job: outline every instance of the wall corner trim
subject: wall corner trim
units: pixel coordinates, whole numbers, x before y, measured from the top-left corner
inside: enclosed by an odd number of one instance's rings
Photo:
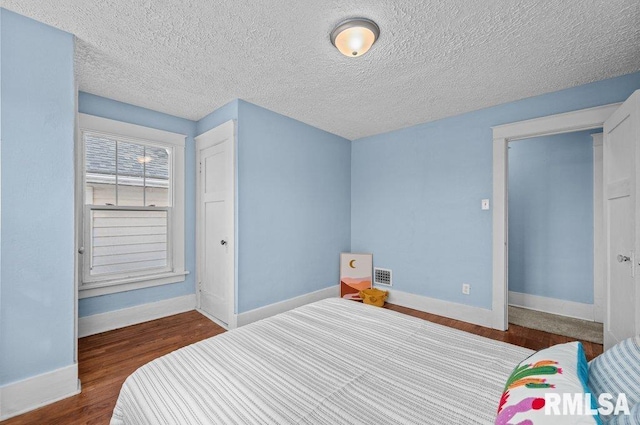
[[[316,291],[289,299],[251,310],[237,315],[237,326],[239,327],[295,308],[317,301],[327,298],[339,297],[339,286],[335,285]]]
[[[80,317],[78,321],[78,337],[83,337],[100,333],[169,316],[189,311],[194,310],[196,306],[196,298],[195,293],[183,296],[177,297],[127,308],[89,316]]]
[[[0,421],[16,416],[80,393],[81,389],[80,382],[78,379],[78,366],[75,362],[74,364],[0,387]]]
[[[482,308],[428,297],[395,290],[391,290],[387,300],[389,303],[445,317],[470,323],[489,328],[491,328],[493,323],[493,315],[492,310]]]

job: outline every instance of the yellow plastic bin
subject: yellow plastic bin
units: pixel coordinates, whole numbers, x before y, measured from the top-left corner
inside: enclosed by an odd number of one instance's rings
[[[374,288],[370,289],[360,290],[359,294],[365,304],[373,305],[379,307],[383,306],[388,295],[388,291],[381,290]]]

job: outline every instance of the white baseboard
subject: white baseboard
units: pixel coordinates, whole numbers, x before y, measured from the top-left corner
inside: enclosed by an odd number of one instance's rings
[[[461,304],[395,290],[390,290],[387,302],[409,308],[434,314],[482,326],[491,328],[493,316],[492,310]]]
[[[157,319],[196,309],[196,294],[182,296],[160,301],[94,315],[78,318],[78,337],[83,337]]]
[[[595,321],[595,309],[593,304],[588,304],[539,296],[511,291],[509,291],[509,305],[535,310],[584,320]]]
[[[275,303],[246,312],[237,315],[237,326],[241,326],[290,310],[301,306],[307,304],[327,298],[335,297],[339,297],[339,286],[337,285],[320,290],[283,301]]]
[[[219,326],[226,330],[230,330],[235,328],[236,326],[235,321],[237,317],[237,315],[232,315],[234,316],[230,317],[229,323],[225,323],[220,320],[207,312],[198,307],[196,307],[196,311],[198,312]]]
[[[78,379],[78,369],[77,364],[73,364],[56,370],[32,377],[0,387],[0,421],[16,416],[66,398],[80,393],[80,383]]]

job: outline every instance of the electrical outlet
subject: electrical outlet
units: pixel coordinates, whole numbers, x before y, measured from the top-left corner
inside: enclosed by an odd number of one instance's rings
[[[466,283],[463,283],[462,286],[462,293],[466,295],[469,295],[470,293],[470,284]]]

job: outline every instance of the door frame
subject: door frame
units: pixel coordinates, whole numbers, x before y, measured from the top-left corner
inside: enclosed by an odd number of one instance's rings
[[[493,133],[493,217],[492,222],[493,228],[492,251],[493,262],[492,307],[492,328],[504,331],[508,329],[508,186],[507,182],[508,172],[508,145],[510,141],[542,136],[546,136],[593,129],[602,127],[604,123],[622,103],[615,103],[606,105],[496,126],[492,127]]]
[[[236,264],[237,252],[237,223],[236,210],[237,188],[237,140],[236,120],[229,120],[206,132],[195,137],[195,155],[196,203],[196,279],[196,305],[199,312],[226,329],[233,329],[237,327],[236,298],[237,269]],[[203,241],[201,201],[201,151],[221,143],[230,138],[231,144],[232,188],[231,187],[232,198],[229,203],[231,222],[232,230],[227,240],[230,250],[230,262],[228,272],[229,278],[227,292],[229,299],[229,321],[226,325],[201,309],[201,293],[200,288],[201,282],[203,258]],[[203,145],[202,136],[216,136],[222,142],[216,143],[207,143]]]
[[[604,226],[604,187],[603,150],[604,132],[592,134],[593,143],[594,185],[594,197],[593,202],[594,212],[593,216],[594,220],[594,241],[593,254],[594,258],[593,265],[594,284],[593,305],[593,311],[594,321],[600,323],[604,323],[604,302],[606,286],[606,248]]]

